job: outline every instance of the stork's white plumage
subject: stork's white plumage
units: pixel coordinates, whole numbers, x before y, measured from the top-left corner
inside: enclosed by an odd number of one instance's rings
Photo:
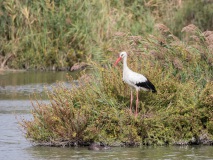
[[[128,84],[132,87],[136,89],[137,96],[136,103],[136,107],[135,116],[137,116],[138,104],[139,100],[138,99],[138,93],[141,89],[145,91],[153,91],[151,92],[155,93],[157,92],[154,85],[144,76],[141,74],[135,72],[130,69],[129,68],[127,65],[127,53],[125,52],[121,52],[118,59],[116,60],[115,65],[117,65],[117,63],[123,59],[123,81]],[[132,111],[132,103],[133,99],[132,90],[131,91],[130,108],[131,113]]]

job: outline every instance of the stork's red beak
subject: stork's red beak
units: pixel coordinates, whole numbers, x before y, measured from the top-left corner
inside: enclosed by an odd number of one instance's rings
[[[120,60],[121,62],[122,57],[119,57],[114,64],[116,66],[117,65]]]

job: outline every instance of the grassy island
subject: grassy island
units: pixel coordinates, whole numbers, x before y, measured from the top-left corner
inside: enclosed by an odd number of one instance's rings
[[[51,91],[46,92],[50,100],[50,104],[35,103],[32,112],[33,120],[23,120],[21,123],[26,132],[26,137],[36,143],[41,145],[60,146],[87,145],[93,142],[101,142],[107,145],[114,146],[128,145],[126,146],[144,145],[186,144],[213,144],[213,61],[212,37],[213,33],[209,31],[203,32],[197,27],[191,24],[182,29],[182,33],[185,38],[181,40],[173,34],[168,27],[162,24],[155,25],[160,35],[133,36],[133,35],[125,32],[114,34],[112,41],[113,51],[120,51],[125,50],[129,54],[128,63],[133,70],[143,74],[149,78],[155,85],[158,93],[156,94],[141,91],[140,95],[139,114],[137,118],[129,113],[129,101],[130,90],[128,86],[122,82],[122,66],[114,67],[113,64],[119,53],[106,55],[106,60],[99,63],[87,59],[91,75],[83,71],[80,79],[76,82],[70,76],[69,79],[73,85],[72,89],[68,89],[60,83]]]

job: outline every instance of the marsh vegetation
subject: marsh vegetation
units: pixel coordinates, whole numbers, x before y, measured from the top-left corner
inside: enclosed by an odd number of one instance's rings
[[[126,48],[115,48],[114,35],[126,34],[134,36],[144,36],[150,34],[158,35],[160,33],[154,29],[155,24],[162,23],[169,27],[172,33],[180,38],[184,38],[181,33],[182,28],[192,23],[198,27],[202,32],[213,29],[213,22],[212,18],[213,12],[213,5],[211,1],[207,0],[189,0],[185,1],[177,0],[172,1],[166,0],[150,0],[146,1],[136,0],[133,1],[129,0],[114,1],[108,0],[101,1],[97,0],[39,0],[35,1],[23,0],[10,0],[6,1],[1,1],[0,14],[0,58],[1,68],[48,70],[64,70],[69,68],[77,62],[85,61],[85,57],[90,57],[97,62],[108,60],[106,56],[111,56],[120,51]]]

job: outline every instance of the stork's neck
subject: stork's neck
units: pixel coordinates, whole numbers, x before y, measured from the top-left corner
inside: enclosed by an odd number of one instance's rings
[[[124,57],[123,60],[123,72],[126,72],[124,71],[129,69],[127,65],[127,57]]]

